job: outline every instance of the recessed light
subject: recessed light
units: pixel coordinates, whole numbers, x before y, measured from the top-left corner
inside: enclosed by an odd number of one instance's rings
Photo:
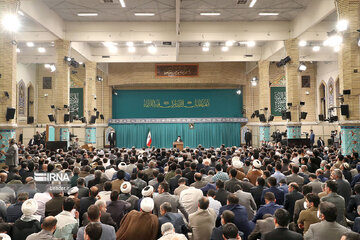
[[[201,16],[218,16],[222,14],[218,12],[203,12],[205,13],[200,13]]]
[[[340,19],[337,23],[336,27],[337,31],[341,32],[342,31],[346,31],[348,27],[349,22],[347,21],[349,20],[342,19],[341,21]]]
[[[77,13],[77,16],[85,17],[88,16],[98,16],[98,13],[94,13],[96,12],[92,13]]]
[[[157,49],[155,45],[150,45],[148,48],[149,53],[153,54],[157,52]]]
[[[136,52],[136,48],[132,46],[130,46],[129,48],[128,46],[128,51],[129,53],[133,53]]]
[[[204,46],[202,49],[203,52],[208,52],[209,51],[209,47]]]
[[[24,16],[24,13],[23,12],[19,10],[18,13],[19,15]]]
[[[224,46],[220,49],[224,52],[227,52],[229,49],[229,47],[225,46]]]
[[[299,41],[299,46],[301,47],[305,47],[307,44],[307,42],[303,40],[301,41]]]
[[[17,53],[20,53],[21,51],[18,47],[16,50]]]
[[[111,46],[109,47],[108,48],[110,53],[116,53],[118,50],[119,49],[115,46]]]
[[[125,0],[120,0],[121,7],[125,8],[126,7]]]
[[[117,45],[116,43],[110,42],[102,42],[102,44],[106,47],[111,47]]]
[[[155,16],[155,13],[134,13],[135,16]]]
[[[233,46],[233,45],[235,41],[230,40],[225,42],[225,46],[229,47]]]
[[[321,51],[320,50],[320,46],[315,46],[311,49],[315,52]]]
[[[39,47],[38,50],[39,53],[43,53],[47,51],[46,50],[44,47]]]
[[[151,41],[144,41],[144,44],[151,44],[153,42]]]
[[[252,0],[249,5],[250,8],[254,7],[254,6],[257,1],[258,0]]]
[[[210,47],[210,42],[206,42],[202,45],[205,47]]]
[[[248,47],[254,47],[256,44],[256,42],[254,41],[248,41],[247,44]]]
[[[32,42],[28,42],[26,43],[27,47],[34,47],[34,43]]]
[[[264,12],[259,13],[260,16],[277,16],[280,14],[278,13]]]
[[[129,48],[130,47],[134,46],[134,43],[132,42],[126,42],[126,44]]]

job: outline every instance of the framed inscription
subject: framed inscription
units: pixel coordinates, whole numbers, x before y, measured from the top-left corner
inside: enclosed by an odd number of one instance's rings
[[[310,76],[303,76],[301,77],[302,81],[302,88],[310,88]]]
[[[155,67],[155,71],[156,77],[195,77],[199,76],[198,70],[199,66],[198,64],[156,64]]]
[[[43,77],[43,89],[52,89],[52,77]]]

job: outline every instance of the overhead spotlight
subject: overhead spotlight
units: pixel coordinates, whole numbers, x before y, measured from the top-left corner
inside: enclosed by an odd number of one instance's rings
[[[134,46],[134,43],[129,41],[130,42],[126,42],[126,46],[130,47]]]
[[[208,47],[209,49],[210,45],[210,42],[205,42],[203,45],[204,47]]]
[[[51,108],[54,109],[55,109],[55,105],[51,105]]]
[[[28,47],[34,47],[34,43],[32,42],[27,42],[26,45]]]
[[[51,72],[55,72],[56,70],[56,68],[54,64],[50,65],[50,70]]]
[[[248,41],[247,44],[248,47],[254,47],[256,44],[256,42],[254,41]]]
[[[16,50],[17,53],[20,53],[21,51],[18,47]]]
[[[339,52],[341,48],[340,46],[335,46],[334,48],[334,52]]]
[[[83,62],[80,61],[79,63],[78,61],[79,65],[83,65]]]
[[[115,89],[112,89],[112,94],[116,96],[118,95],[118,94]]]
[[[233,45],[235,41],[230,40],[225,42],[225,46],[229,47],[233,46]]]
[[[20,26],[20,22],[17,15],[13,14],[8,14],[4,16],[2,20],[2,24],[5,30],[9,31],[10,32],[17,32],[19,30]]]
[[[300,63],[298,69],[299,72],[302,72],[306,71],[307,67],[304,63]]]
[[[202,51],[204,52],[208,52],[209,51],[209,47],[204,47],[206,46],[202,47]]]
[[[300,119],[301,119],[305,120],[306,118],[308,113],[306,112],[301,112],[301,114]]]
[[[342,32],[342,31],[346,31],[348,28],[349,21],[344,19],[340,20],[337,22],[337,23],[336,27],[337,31]]]
[[[288,102],[287,105],[288,107],[292,107],[292,103],[290,102]]]
[[[64,59],[64,61],[70,63],[72,60],[72,58],[67,56],[65,56]]]
[[[154,45],[150,45],[148,48],[148,52],[152,54],[155,54],[157,51],[157,47]]]
[[[102,82],[103,80],[104,79],[100,76],[96,76],[96,80],[99,82]]]
[[[125,0],[120,0],[121,7],[124,8],[126,7]]]
[[[229,49],[229,47],[225,46],[224,46],[220,49],[224,52],[227,52]]]
[[[301,101],[300,102],[300,106],[304,106],[305,104],[305,102]]]
[[[311,49],[315,52],[319,52],[320,50],[320,46],[315,46]]]
[[[47,50],[43,47],[39,47],[38,50],[39,53],[45,53],[46,51]]]
[[[111,46],[109,47],[108,48],[109,52],[112,53],[117,53],[118,49],[116,46]]]
[[[104,119],[104,115],[102,114],[100,114],[100,117],[103,121]]]
[[[255,118],[255,113],[252,113],[251,118],[251,119]]]
[[[48,69],[50,68],[50,64],[44,64],[44,67]]]
[[[8,98],[10,97],[9,93],[6,91],[4,91],[4,96]]]
[[[238,95],[241,95],[241,90],[240,89],[236,91],[237,96]]]
[[[251,82],[251,86],[256,87],[254,86],[258,86],[257,85],[258,78],[257,77],[253,77],[250,82]]]
[[[299,41],[299,46],[301,47],[305,47],[307,44],[307,42],[303,40],[301,41]]]
[[[341,45],[341,44],[343,41],[343,37],[338,34],[334,34],[336,35],[332,35],[327,39],[325,40],[323,44],[324,46],[328,46],[332,47]]]
[[[132,46],[130,47],[128,47],[128,51],[129,53],[133,53],[136,52],[136,48]]]

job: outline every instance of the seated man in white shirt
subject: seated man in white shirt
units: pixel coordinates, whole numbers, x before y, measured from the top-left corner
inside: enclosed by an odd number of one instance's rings
[[[219,213],[219,209],[220,209],[222,205],[221,204],[218,200],[215,200],[216,192],[214,189],[210,189],[207,193],[207,196],[209,200],[209,208],[212,208],[215,212],[217,216]]]

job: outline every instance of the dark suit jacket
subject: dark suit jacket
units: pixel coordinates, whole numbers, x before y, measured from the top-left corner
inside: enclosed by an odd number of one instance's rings
[[[259,208],[261,204],[261,198],[263,190],[268,189],[265,187],[259,186],[255,186],[257,187],[254,187],[250,189],[250,193],[251,193],[254,199],[258,209],[259,209]]]
[[[196,172],[197,171],[192,171],[188,172],[185,176],[188,180],[188,183],[189,185],[195,182],[194,177],[194,176]]]
[[[278,188],[276,187],[270,187],[270,188],[263,190],[263,192],[261,198],[261,204],[265,204],[264,197],[264,196],[266,192],[270,192],[274,193],[276,199],[276,203],[280,205],[283,205],[284,201],[284,192]]]
[[[241,185],[241,184],[240,180],[236,179],[237,178],[233,178],[225,182],[225,190],[230,191],[228,192],[234,193],[235,191],[235,187],[239,185],[240,187]]]
[[[295,190],[294,191],[285,195],[285,197],[284,208],[289,211],[290,217],[290,221],[292,221],[294,212],[295,203],[296,201],[304,198],[303,194]]]
[[[264,240],[275,240],[273,239],[280,240],[301,240],[303,239],[302,235],[293,231],[291,231],[287,228],[277,228],[272,231],[263,235],[261,239]]]
[[[109,225],[114,227],[116,231],[117,228],[117,225],[112,218],[110,213],[105,212],[101,211],[100,221],[101,223]],[[83,217],[82,226],[86,226],[89,222],[88,217],[88,215],[86,211],[83,215]]]
[[[169,212],[164,215],[158,218],[159,220],[159,232],[161,235],[161,226],[165,223],[169,222],[173,224],[176,233],[187,235],[187,228],[183,219],[182,215],[178,213]]]
[[[348,181],[346,180],[340,179],[336,181],[338,185],[337,192],[338,194],[344,198],[345,202],[345,206],[347,206],[349,202],[351,194],[351,187]]]
[[[88,211],[87,210],[90,206],[96,202],[96,198],[92,197],[87,197],[80,199],[80,209],[79,213],[80,223],[82,222],[82,218],[84,213]]]
[[[360,217],[359,216],[357,213],[357,206],[360,205],[360,195],[358,194],[350,197],[349,204],[347,206],[347,218],[353,221],[356,217]]]
[[[50,216],[55,216],[61,212],[62,212],[63,203],[65,198],[66,197],[55,197],[45,203],[45,217]]]
[[[79,189],[78,194],[78,198],[80,199],[84,197],[88,197],[89,195],[89,188],[85,187],[81,187],[77,186]]]
[[[170,193],[173,194],[175,189],[179,186],[178,183],[178,181],[181,177],[181,175],[177,175],[171,178],[170,179],[169,181]]]
[[[131,207],[131,204],[132,203],[121,200],[116,200],[118,201],[112,201],[108,204],[107,208],[107,212],[110,213],[112,218],[119,227],[120,222],[124,216],[128,211]]]
[[[215,199],[216,200],[220,201],[221,205],[223,206],[227,204],[227,199],[229,192],[227,191],[223,188],[222,188],[218,190],[216,194]]]

